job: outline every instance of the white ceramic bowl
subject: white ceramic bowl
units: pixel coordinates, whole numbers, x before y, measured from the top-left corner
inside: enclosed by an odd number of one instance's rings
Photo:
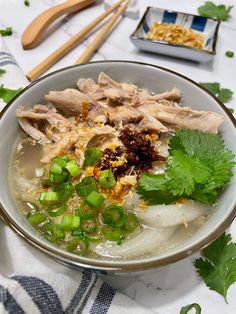
[[[172,263],[189,256],[217,238],[226,228],[236,215],[236,182],[235,177],[222,193],[213,214],[204,226],[191,237],[172,249],[158,256],[141,260],[121,261],[102,261],[74,255],[54,246],[38,235],[19,211],[10,190],[9,183],[9,163],[15,142],[20,132],[20,128],[16,119],[16,108],[20,105],[30,106],[44,101],[44,95],[51,90],[61,90],[74,86],[79,78],[91,78],[96,80],[101,71],[105,72],[117,81],[132,83],[155,92],[163,92],[176,87],[182,91],[182,104],[198,110],[209,110],[222,114],[224,121],[219,131],[223,137],[228,148],[235,152],[236,138],[235,120],[222,103],[193,81],[177,73],[163,68],[141,63],[118,61],[106,61],[104,62],[97,62],[65,68],[52,73],[34,82],[18,94],[7,106],[1,114],[0,127],[1,140],[0,155],[1,174],[0,179],[0,194],[1,216],[10,227],[28,242],[57,260],[67,265],[76,267],[89,268],[101,273],[138,273]]]

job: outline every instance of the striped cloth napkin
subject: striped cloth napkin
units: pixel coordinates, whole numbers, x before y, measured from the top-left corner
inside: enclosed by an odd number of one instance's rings
[[[65,314],[81,313],[100,314],[106,313],[113,314],[148,314],[153,312],[140,306],[131,299],[116,291],[106,283],[98,276],[91,271],[86,271],[80,272],[66,267],[54,261],[42,253],[31,247],[19,238],[6,226],[0,220],[0,314],[19,314]],[[15,61],[0,38],[0,68],[4,69],[7,73],[0,77],[0,83],[11,89],[17,89],[28,84],[28,82]],[[5,104],[0,100],[0,110],[3,110]]]

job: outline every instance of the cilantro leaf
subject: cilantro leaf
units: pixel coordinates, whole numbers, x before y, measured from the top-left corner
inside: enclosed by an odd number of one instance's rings
[[[223,103],[227,103],[228,102],[232,99],[233,93],[230,89],[225,88],[221,88],[219,82],[207,83],[203,82],[205,83],[200,83],[200,85],[207,89],[207,90],[220,99]]]
[[[7,103],[14,97],[23,89],[21,88],[20,88],[16,90],[9,89],[5,87],[2,85],[0,85],[0,99],[1,99],[6,103]]]
[[[225,55],[229,58],[233,58],[234,54],[234,52],[232,51],[226,51]]]
[[[145,199],[150,205],[163,204],[167,204],[171,203],[178,198],[168,191],[167,190],[165,186],[165,176],[161,174],[157,175],[155,175],[147,173],[143,173],[143,174],[140,179],[139,184],[137,188],[137,193],[141,195],[141,197]]]
[[[4,75],[6,72],[5,70],[0,68],[0,76]]]
[[[206,1],[203,5],[198,8],[198,13],[203,16],[207,17],[214,18],[224,21],[228,20],[230,17],[230,11],[232,10],[233,6],[228,6],[221,4],[222,5],[217,5],[210,1]]]
[[[232,175],[231,169],[235,163],[233,161],[234,156],[231,151],[225,149],[223,140],[217,135],[194,130],[178,129],[169,142],[169,155],[167,159],[165,174],[159,175],[155,175],[146,173],[142,175],[138,185],[137,192],[150,204],[163,204],[163,200],[167,204],[182,196],[197,200],[203,203],[214,204],[221,189],[230,179]]]
[[[201,314],[201,308],[199,304],[195,303],[191,304],[185,306],[181,308],[180,313],[181,314],[186,314],[194,308],[195,310],[195,314]]]
[[[204,82],[200,83],[200,85],[207,89],[210,92],[214,95],[217,95],[220,91],[220,84],[217,82],[207,83],[209,82]]]
[[[217,97],[224,103],[228,102],[232,99],[233,93],[230,89],[224,88],[222,88],[219,93]]]
[[[231,235],[223,233],[218,239],[208,246],[201,251],[201,257],[195,260],[194,265],[196,268],[198,273],[204,281],[208,288],[217,292],[222,295],[227,303],[227,293],[228,289],[232,284],[236,282],[236,243],[233,243]]]
[[[12,29],[12,27],[8,27],[5,29],[0,29],[0,36],[4,36],[3,37],[7,36],[11,36],[13,32]]]

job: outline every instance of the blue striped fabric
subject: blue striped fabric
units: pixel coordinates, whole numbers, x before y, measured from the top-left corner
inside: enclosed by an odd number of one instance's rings
[[[17,281],[24,290],[38,309],[39,313],[46,314],[73,314],[75,313],[82,314],[87,304],[92,292],[96,291],[96,297],[90,308],[89,313],[92,314],[106,314],[110,308],[111,304],[116,292],[107,283],[102,283],[98,291],[94,288],[99,279],[98,276],[89,271],[83,271],[81,282],[80,282],[77,289],[66,308],[63,308],[59,297],[54,288],[43,280],[36,277],[28,276],[15,276],[11,278],[13,282]],[[10,314],[26,314],[19,303],[17,303],[15,299],[6,288],[0,285],[0,303],[2,303],[6,311]],[[33,312],[28,314],[34,314]]]
[[[171,23],[175,24],[177,17],[177,13],[165,11],[163,15],[162,23]]]
[[[204,31],[207,20],[205,17],[199,16],[194,16],[192,21],[191,28],[192,29],[202,32]]]
[[[10,64],[15,65],[17,65],[16,61],[14,59],[10,53],[4,52],[0,52],[0,67],[3,66]]]
[[[25,314],[20,305],[15,301],[14,297],[10,294],[8,290],[6,289],[1,285],[0,286],[0,303],[4,303],[3,304],[6,310],[9,314]]]

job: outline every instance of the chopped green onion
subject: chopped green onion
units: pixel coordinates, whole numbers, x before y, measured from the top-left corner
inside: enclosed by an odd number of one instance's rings
[[[116,184],[116,181],[114,176],[111,170],[103,170],[105,171],[101,171],[99,178],[99,183],[106,189],[110,188]]]
[[[92,218],[85,220],[81,220],[81,226],[80,226],[82,230],[88,233],[95,232],[97,228],[96,223],[97,222],[93,219]]]
[[[54,187],[54,191],[58,193],[59,195],[59,200],[62,201],[66,202],[69,199],[73,192],[73,185],[71,183],[67,182],[63,183],[62,183]]]
[[[85,160],[84,162],[85,166],[92,166],[100,159],[101,155],[101,151],[95,147],[92,147],[88,148],[85,152]]]
[[[69,231],[75,230],[79,228],[80,226],[80,217],[78,216],[70,215],[66,215],[61,217],[60,227],[62,230]]]
[[[73,235],[71,236],[82,238],[87,238],[87,236],[86,232],[83,231],[79,229],[75,230],[73,230],[71,234]]]
[[[41,182],[41,184],[43,188],[47,188],[51,186],[53,186],[53,184],[51,180],[47,179],[43,179]]]
[[[234,56],[234,52],[232,51],[226,51],[225,55],[230,58],[232,58]]]
[[[67,169],[72,177],[76,177],[80,175],[81,174],[81,170],[80,169],[76,163],[75,160],[72,160],[68,162],[65,168]]]
[[[66,156],[58,156],[56,157],[51,161],[56,164],[57,164],[61,167],[66,167],[66,164],[71,160]]]
[[[99,233],[89,233],[87,237],[88,241],[97,243],[102,241],[103,238],[102,237]]]
[[[47,209],[48,214],[52,217],[56,217],[59,216],[64,213],[67,209],[67,208],[65,204],[54,204],[50,206]]]
[[[32,224],[34,226],[40,227],[45,224],[49,222],[49,219],[46,214],[42,213],[38,213],[34,214],[30,214],[27,218],[31,225]]]
[[[92,191],[97,191],[97,188],[95,179],[92,177],[87,176],[82,179],[80,183],[75,186],[76,191],[79,197],[80,196],[85,196],[89,195]]]
[[[56,243],[57,243],[59,239],[59,241],[64,239],[65,235],[65,233],[61,230],[59,225],[56,225],[46,224],[43,229],[44,235],[44,236],[47,240],[51,242]]]
[[[102,214],[104,223],[114,227],[122,227],[124,224],[126,219],[126,215],[124,210],[122,207],[115,205],[110,205],[104,209]]]
[[[123,235],[121,230],[118,228],[113,227],[109,226],[103,226],[102,228],[102,232],[106,240],[112,241],[116,241],[118,242],[122,240],[123,239]]]
[[[38,179],[38,177],[42,177],[44,174],[44,169],[42,168],[35,168],[35,175]]]
[[[61,175],[62,173],[62,167],[56,163],[52,163],[51,168],[50,166],[49,173],[52,174],[56,174]]]
[[[195,309],[195,314],[201,314],[201,308],[199,304],[195,303],[191,304],[185,306],[181,308],[180,313],[181,314],[187,314],[190,310],[191,312],[192,313],[191,309],[195,308],[193,309]]]
[[[103,195],[95,191],[92,191],[86,198],[86,200],[87,202],[95,207],[97,207],[101,206],[105,199],[104,199]]]
[[[139,223],[137,216],[133,213],[131,213],[131,212],[127,214],[126,219],[124,225],[126,231],[130,233],[134,232],[137,227],[138,227]]]
[[[31,215],[33,215],[39,211],[39,210],[38,206],[34,203],[30,201],[25,201],[22,203],[26,206],[24,206]]]
[[[95,207],[91,205],[86,201],[84,200],[81,204],[79,209],[77,209],[75,214],[79,216],[83,219],[88,219],[92,217],[94,215],[95,211]]]
[[[62,183],[68,181],[68,173],[66,172],[62,172],[62,174],[58,174],[52,173],[49,174],[49,180],[54,183]]]
[[[71,252],[72,253],[80,255],[84,254],[88,247],[88,241],[84,238],[74,238],[68,242],[66,247],[67,251]]]
[[[57,202],[59,200],[59,196],[57,192],[53,192],[50,191],[46,192],[41,192],[40,196],[39,197],[39,202],[43,205],[47,205]]]

